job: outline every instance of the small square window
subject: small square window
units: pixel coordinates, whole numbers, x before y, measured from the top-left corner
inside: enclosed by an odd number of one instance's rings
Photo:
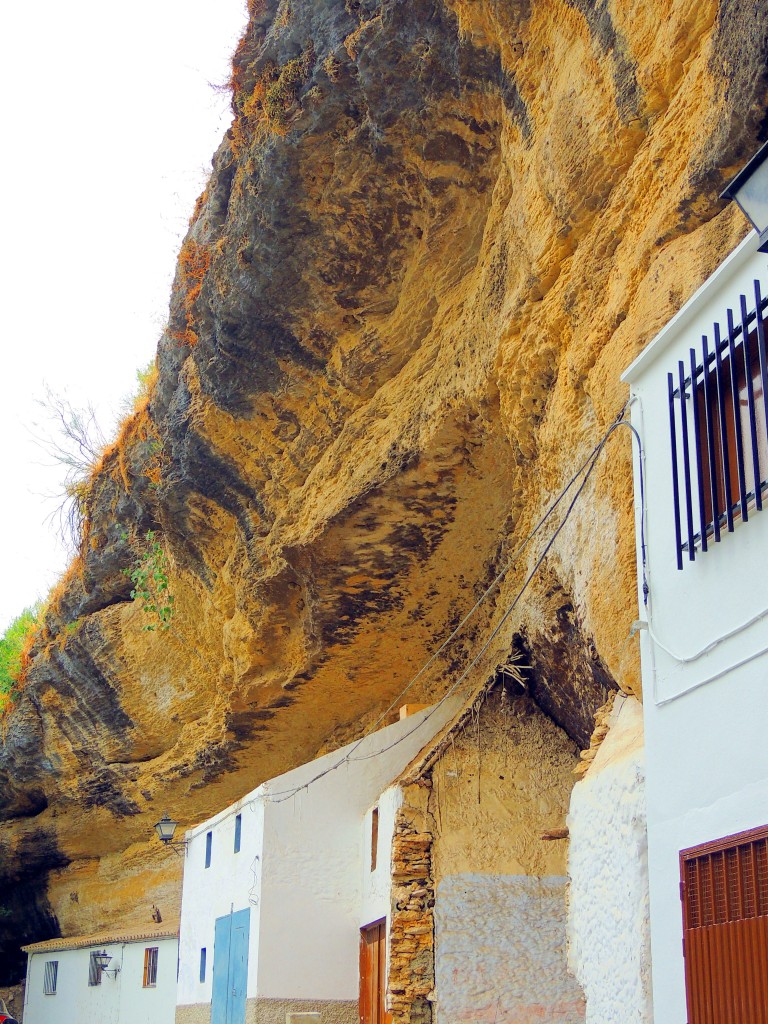
[[[49,961],[45,963],[44,972],[44,995],[51,995],[56,993],[57,985],[58,961]]]
[[[212,846],[212,833],[210,830],[206,835],[205,864],[205,869],[209,868],[211,864]]]
[[[206,972],[207,949],[203,946],[200,951],[200,957],[199,980],[201,983],[205,982]]]
[[[241,842],[242,815],[237,813],[235,820],[234,845],[234,852],[236,853],[240,852]]]
[[[158,952],[159,947],[149,947],[145,949],[143,980],[143,987],[155,987],[157,980]]]

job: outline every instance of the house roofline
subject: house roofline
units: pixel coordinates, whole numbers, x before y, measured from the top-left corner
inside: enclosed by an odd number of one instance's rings
[[[462,727],[468,717],[478,710],[497,681],[495,675],[475,687],[456,713],[419,752],[394,781],[393,785],[405,785],[418,782],[433,766],[445,749],[453,733]],[[508,675],[523,685],[523,675],[521,670],[512,663],[505,666]]]
[[[698,314],[704,304],[710,300],[713,286],[722,287],[741,270],[744,264],[758,252],[759,237],[753,229],[745,238],[704,282],[620,376],[621,382],[634,384],[660,356],[666,352],[681,332],[687,329]]]
[[[765,142],[728,184],[724,190],[720,193],[720,199],[734,200],[736,194],[742,186],[762,164],[768,157],[768,142]]]
[[[296,793],[333,770],[349,752],[360,749],[360,755],[353,760],[365,760],[387,751],[389,747],[407,739],[411,734],[424,727],[445,702],[446,698],[410,716],[378,729],[281,774],[264,782],[255,789],[208,819],[186,830],[184,839],[189,842],[216,827],[228,817],[260,802],[269,803],[276,797],[285,796],[280,787],[295,787]],[[460,697],[448,697],[447,713],[460,701]],[[425,749],[432,740],[427,740],[421,749]],[[382,774],[384,780],[390,776]],[[381,791],[387,787],[383,785]]]
[[[104,945],[124,944],[149,940],[178,939],[179,932],[176,928],[161,930],[146,930],[111,932],[100,932],[88,935],[56,938],[27,945],[20,947],[24,953],[33,953],[59,951],[84,948],[91,946]]]

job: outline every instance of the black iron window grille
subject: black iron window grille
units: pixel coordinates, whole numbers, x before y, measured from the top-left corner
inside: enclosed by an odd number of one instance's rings
[[[750,510],[761,510],[768,483],[768,350],[766,345],[768,297],[763,298],[759,281],[755,281],[753,301],[741,294],[738,313],[727,309],[725,332],[718,322],[713,325],[712,339],[702,335],[700,355],[691,347],[688,366],[680,359],[676,374],[668,373],[669,416],[673,480],[674,524],[678,570],[683,568],[685,555],[692,562],[697,551],[706,552],[711,542],[720,542],[722,532],[733,532],[735,519],[748,521]]]

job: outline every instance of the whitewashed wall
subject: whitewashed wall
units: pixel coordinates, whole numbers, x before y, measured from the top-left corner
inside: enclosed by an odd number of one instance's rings
[[[185,856],[179,947],[178,1004],[183,1005],[210,1002],[212,993],[215,920],[232,912],[250,908],[249,961],[257,962],[259,945],[259,905],[264,828],[264,807],[261,801],[240,801],[186,834],[187,844]],[[234,852],[235,821],[237,814],[241,814],[241,841],[239,853]],[[205,869],[206,836],[209,830],[212,834],[211,865]],[[200,950],[206,948],[206,973],[204,982],[200,982]],[[256,978],[249,975],[247,996],[256,996]]]
[[[447,702],[433,716],[426,710],[370,735],[352,756],[356,758],[282,803],[266,802],[261,919],[263,942],[258,971],[258,993],[265,998],[318,998],[330,1000],[357,1000],[359,989],[359,936],[362,897],[362,866],[364,862],[363,822],[373,803],[424,745],[456,712],[456,702]],[[349,746],[264,785],[267,797],[302,785],[326,766],[337,763]]]
[[[396,815],[403,803],[403,794],[399,786],[393,786],[382,793],[375,805],[378,809],[378,844],[376,869],[371,872],[372,840],[372,807],[365,815],[362,826],[361,899],[358,915],[359,928],[390,916],[391,880],[391,859],[392,841]]]
[[[362,865],[370,855],[370,839],[364,853],[363,823],[373,803],[416,754],[457,711],[457,702],[448,700],[436,711],[426,710],[370,735],[353,752],[351,744],[264,784],[236,804],[188,832],[182,900],[178,1005],[210,1003],[215,918],[251,906],[251,926],[247,996],[282,1007],[282,1003],[356,1001],[358,997],[359,932],[363,897]],[[385,800],[385,813],[392,822],[380,831],[382,871],[389,865],[389,842],[384,839],[385,828],[391,833],[395,810]],[[242,813],[242,845],[239,855],[233,852],[235,814]],[[200,947],[207,946],[207,974],[205,984],[198,983]],[[206,832],[213,831],[211,868],[204,869]],[[353,760],[322,775],[350,752]]]
[[[570,836],[569,865],[570,884],[568,930],[570,967],[585,992],[587,1024],[649,1024],[652,1020],[648,910],[648,879],[644,779],[642,708],[637,700],[618,698],[610,730],[586,776],[574,787],[568,819]],[[660,1021],[677,1019],[660,1015]]]
[[[763,714],[768,672],[768,598],[763,572],[768,558],[768,510],[750,513],[748,524],[737,520],[734,531],[678,572],[675,562],[667,384],[667,371],[677,372],[677,360],[689,361],[689,347],[699,350],[702,332],[712,341],[714,320],[719,321],[725,334],[725,311],[729,306],[737,310],[740,292],[751,297],[754,277],[768,281],[768,256],[757,253],[754,233],[733,253],[623,376],[631,383],[632,421],[642,436],[645,456],[650,605],[646,608],[639,593],[640,617],[650,621],[653,636],[643,630],[641,640],[646,742],[648,826],[654,997],[658,1020],[681,1022],[686,1019],[678,856],[679,850],[768,822],[768,757]],[[639,466],[635,456],[635,491],[639,549]],[[699,657],[697,653],[715,640],[717,646]]]
[[[176,997],[177,939],[146,939],[131,943],[107,943],[81,949],[52,951],[29,954],[23,1024],[53,1024],[57,1022],[73,1021],[91,1024],[171,1024],[174,1020]],[[104,976],[100,985],[88,986],[90,952],[105,949],[113,958],[109,965],[109,970],[120,964],[122,970],[115,976]],[[152,988],[143,988],[144,950],[151,946],[158,946],[157,985]],[[57,991],[52,995],[44,995],[45,962],[58,960]]]

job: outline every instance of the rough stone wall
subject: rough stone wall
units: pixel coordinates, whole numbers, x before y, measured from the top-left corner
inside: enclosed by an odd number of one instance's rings
[[[579,986],[566,969],[566,910],[565,843],[541,841],[541,832],[564,823],[577,757],[576,747],[529,699],[496,687],[444,738],[415,780],[408,776],[392,843],[393,892],[390,925],[389,1005],[398,1024],[454,1024],[459,1021],[484,1021],[511,1024],[530,1019],[575,1024],[584,1018],[584,1000]]]
[[[541,833],[565,824],[578,749],[528,696],[517,696],[498,685],[451,738],[433,769],[430,807],[437,826],[433,855],[435,886],[435,1022],[441,1024],[468,1021],[508,1024],[529,1020],[575,1024],[584,1018],[584,1002],[581,988],[566,969],[567,841],[542,842]]]
[[[645,806],[642,706],[635,699],[619,697],[608,723],[609,729],[583,779],[574,786],[568,818],[570,837],[568,871],[571,879],[568,930],[570,967],[583,987],[586,998],[586,1023],[591,1024],[620,1021],[624,1024],[651,1024],[653,1017],[651,993],[648,875]]]
[[[430,824],[427,809],[430,781],[426,779],[403,788],[403,801],[396,819],[391,851],[392,877],[391,910],[389,924],[389,973],[387,989],[387,1004],[397,1024],[430,1024],[433,1015],[429,1000],[434,988],[434,883],[432,875],[432,846],[434,838],[432,831],[426,827]]]
[[[0,919],[0,963],[9,974],[23,969],[17,942],[97,929],[116,916],[141,925],[147,894],[169,921],[177,910],[180,861],[157,853],[150,826],[168,807],[186,824],[203,819],[263,781],[358,733],[401,689],[509,558],[626,401],[618,374],[745,234],[744,219],[716,199],[725,180],[766,134],[768,9],[734,0],[604,0],[305,0],[251,0],[251,20],[233,63],[233,117],[182,249],[151,400],[126,426],[82,492],[82,549],[49,609],[0,750],[0,885],[13,896],[9,917]],[[479,668],[490,675],[517,644],[531,657],[535,700],[583,747],[608,687],[639,691],[638,652],[626,639],[636,600],[629,437],[616,433],[549,556]],[[452,681],[509,606],[542,550],[546,530],[529,546],[465,632],[441,655],[410,696],[428,703]],[[171,629],[150,631],[125,572],[147,557],[146,531],[156,530],[176,601]]]

